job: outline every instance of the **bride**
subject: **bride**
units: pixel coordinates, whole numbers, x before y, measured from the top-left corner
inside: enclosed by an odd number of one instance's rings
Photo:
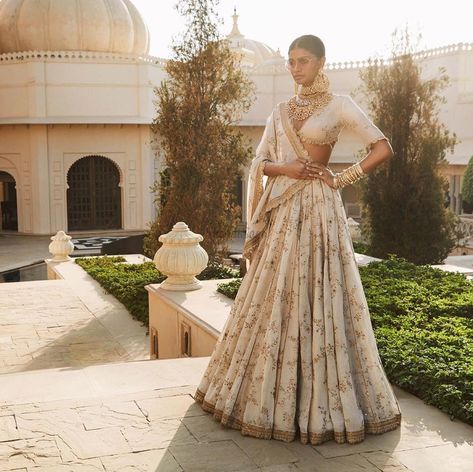
[[[338,190],[352,184],[394,154],[386,138],[349,96],[331,94],[328,79],[324,73],[325,47],[320,39],[309,34],[296,39],[290,46],[287,67],[299,88],[297,94],[288,101],[277,105],[269,118],[250,170],[247,232],[243,255],[250,260],[250,266],[244,278],[227,322],[219,338],[209,364],[196,393],[196,401],[224,425],[241,430],[242,434],[261,438],[291,441],[298,436],[303,443],[319,444],[333,438],[337,443],[357,443],[363,441],[366,433],[379,434],[398,428],[401,421],[400,408],[384,370],[378,352],[367,305],[355,259],[343,205]],[[342,130],[352,130],[369,150],[365,158],[339,174],[335,174],[327,167],[332,150]],[[265,187],[262,175],[268,176]]]

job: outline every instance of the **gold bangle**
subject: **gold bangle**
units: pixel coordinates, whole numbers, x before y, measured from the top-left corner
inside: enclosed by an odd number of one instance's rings
[[[360,163],[356,163],[343,171],[343,172],[336,174],[334,178],[334,188],[339,189],[344,187],[348,185],[351,185],[355,183],[366,175],[361,167]]]

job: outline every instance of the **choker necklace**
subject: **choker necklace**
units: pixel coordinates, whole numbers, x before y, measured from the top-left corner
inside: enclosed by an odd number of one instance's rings
[[[288,102],[288,114],[291,119],[298,121],[302,121],[306,119],[317,112],[320,113],[331,101],[333,97],[333,94],[329,92],[329,81],[327,76],[321,71],[316,77],[312,84],[302,86],[298,94],[290,99]]]

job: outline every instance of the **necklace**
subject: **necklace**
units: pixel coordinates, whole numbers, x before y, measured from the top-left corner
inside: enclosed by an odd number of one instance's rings
[[[303,121],[316,112],[320,113],[331,101],[334,96],[330,93],[325,92],[302,98],[298,95],[291,98],[288,102],[288,114],[291,119],[299,121]]]
[[[330,86],[328,78],[321,70],[315,78],[312,84],[302,86],[300,91],[288,101],[288,114],[291,119],[299,121],[303,121],[316,112],[320,113],[330,102],[334,96],[329,91],[329,86]]]

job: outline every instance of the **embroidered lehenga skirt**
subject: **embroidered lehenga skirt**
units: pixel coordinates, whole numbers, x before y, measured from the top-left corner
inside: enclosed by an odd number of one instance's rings
[[[318,180],[310,182],[270,211],[267,216],[267,226],[260,239],[247,274],[244,278],[227,322],[196,394],[196,400],[223,425],[241,430],[244,435],[290,441],[297,437],[304,443],[319,444],[332,438],[337,442],[357,443],[365,439],[365,433],[380,434],[400,426],[401,414],[399,406],[381,363],[355,258],[344,209],[339,193]]]

